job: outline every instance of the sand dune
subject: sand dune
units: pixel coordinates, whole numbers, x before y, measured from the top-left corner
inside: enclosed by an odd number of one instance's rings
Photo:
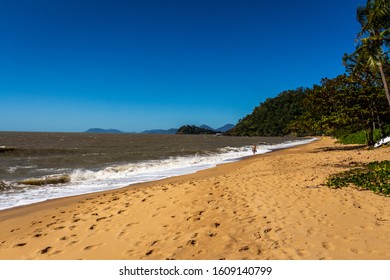
[[[390,149],[385,147],[373,150],[356,147],[344,150],[331,139],[326,138],[307,145],[248,158],[239,162],[226,164],[198,173],[125,188],[118,190],[50,201],[0,212],[0,259],[218,259],[390,259],[390,198],[350,188],[332,190],[322,185],[329,174],[345,170],[351,162],[363,162],[390,159]]]

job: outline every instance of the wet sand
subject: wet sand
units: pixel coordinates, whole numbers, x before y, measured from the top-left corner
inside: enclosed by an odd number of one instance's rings
[[[337,145],[329,137],[306,145],[247,158],[238,162],[225,164],[193,174],[128,187],[118,190],[54,200],[0,212],[0,259],[162,259],[232,259],[236,260],[249,259],[390,259],[390,198],[351,188],[331,189],[323,185],[328,175],[348,169],[351,163],[390,159],[390,148],[386,147],[370,150],[361,147]]]

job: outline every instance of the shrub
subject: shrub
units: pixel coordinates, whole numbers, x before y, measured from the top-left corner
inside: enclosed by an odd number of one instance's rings
[[[335,134],[336,138],[337,138],[339,143],[344,144],[366,144],[366,135],[365,131],[358,131],[360,132],[350,133],[344,133],[340,132],[337,134]],[[381,132],[379,129],[375,129],[374,132],[374,140],[375,142],[379,141],[382,137]],[[386,135],[390,135],[390,126],[388,126],[384,128],[384,134]]]
[[[376,193],[380,193],[386,195],[390,195],[390,161],[383,161],[379,162],[372,162],[359,168],[356,168],[330,176],[326,183],[327,186],[337,188],[349,186],[354,186],[360,189],[368,189],[373,191]]]

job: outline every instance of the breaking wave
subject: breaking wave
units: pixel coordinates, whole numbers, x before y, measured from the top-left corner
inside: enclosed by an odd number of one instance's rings
[[[147,182],[181,175],[194,173],[198,171],[214,167],[219,164],[235,161],[251,155],[251,146],[243,147],[226,147],[219,149],[217,153],[198,154],[190,156],[182,156],[174,157],[158,160],[152,160],[105,167],[99,170],[77,169],[69,173],[70,178],[70,182],[62,184],[51,184],[38,187],[34,186],[6,188],[0,199],[0,209],[5,209],[51,199],[101,191],[115,189],[129,185],[143,182]],[[305,139],[305,140],[285,142],[281,144],[271,145],[259,145],[257,148],[257,154],[267,153],[271,151],[290,147],[308,143],[316,139]]]

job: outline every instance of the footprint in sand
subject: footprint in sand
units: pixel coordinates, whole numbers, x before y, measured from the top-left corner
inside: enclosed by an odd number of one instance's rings
[[[153,252],[153,250],[148,251],[145,255],[148,256],[152,254]]]
[[[239,252],[244,252],[249,250],[249,246],[245,246],[241,248],[240,247]]]
[[[61,226],[54,228],[54,230],[60,230],[65,228],[65,226]]]
[[[321,242],[322,247],[326,250],[333,250],[335,249],[335,245],[334,247],[331,243],[324,241],[325,242]]]
[[[304,257],[308,255],[306,254],[304,249],[296,249],[296,254],[300,257]]]
[[[56,255],[62,253],[62,251],[60,250],[56,250],[58,251],[54,251],[54,252],[50,254],[52,255]]]
[[[127,250],[126,253],[131,256],[133,254],[134,250],[130,249],[132,250]]]
[[[182,233],[181,232],[177,232],[175,238],[174,236],[173,240],[178,240],[181,236]]]
[[[257,239],[261,239],[262,238],[262,234],[259,232],[258,232],[254,233],[254,235],[255,241]]]
[[[220,227],[222,225],[220,223],[216,222],[212,224],[214,225],[213,226],[216,228]]]
[[[273,228],[268,228],[263,231],[265,234],[273,230],[271,229]]]
[[[278,241],[274,241],[269,247],[269,249],[274,249],[272,250],[277,249],[281,246],[279,246],[279,242]]]
[[[351,251],[352,252],[355,254],[359,254],[359,250],[355,248],[352,248]]]
[[[85,251],[90,250],[103,244],[97,244],[95,245],[90,245],[85,247],[84,249]]]
[[[126,227],[131,227],[131,226],[139,224],[138,222],[136,222],[132,223],[126,224]]]
[[[40,254],[45,254],[49,252],[49,250],[53,249],[51,248],[53,247],[49,246],[45,248],[40,251]]]

